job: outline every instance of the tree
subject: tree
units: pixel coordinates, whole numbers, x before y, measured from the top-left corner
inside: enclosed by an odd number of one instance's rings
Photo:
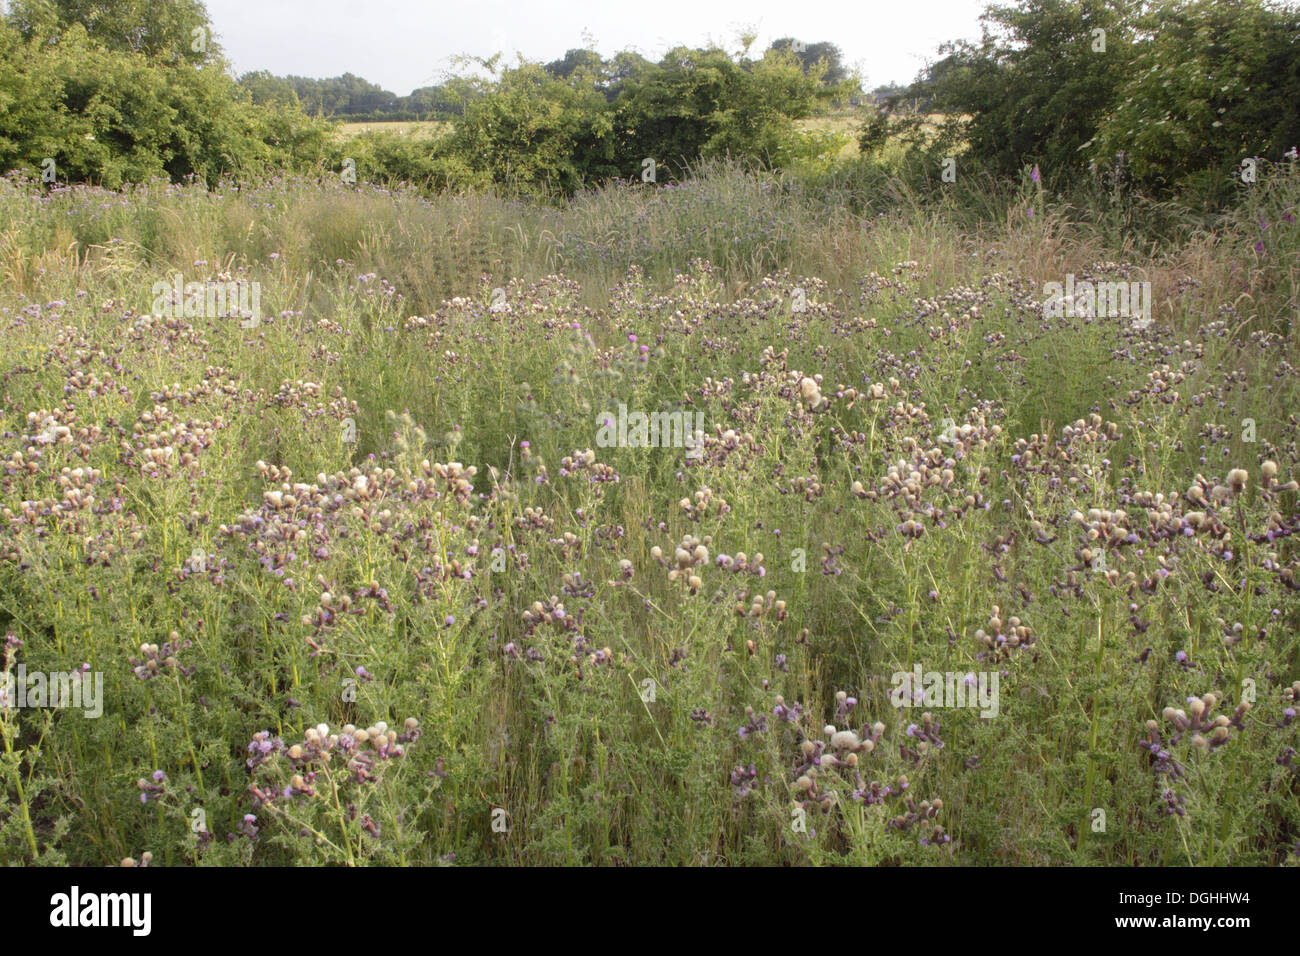
[[[923,137],[918,131],[923,118],[911,117],[912,145],[925,138],[935,148],[954,151],[963,140],[970,157],[993,173],[1009,177],[1030,164],[1038,164],[1058,181],[1083,172],[1082,150],[1091,141],[1106,112],[1112,108],[1133,58],[1133,21],[1139,0],[1023,0],[1016,6],[990,5],[982,16],[982,38],[978,45],[963,41],[941,47],[942,56],[901,96],[891,97],[885,108],[885,119],[867,123],[862,144],[866,149],[879,145],[890,114],[912,99],[949,117],[937,136]]]
[[[638,81],[654,69],[655,65],[640,54],[630,51],[621,51],[604,63],[602,73],[602,87],[609,102],[613,103],[620,97],[629,81]]]
[[[539,64],[525,63],[504,70],[493,86],[466,103],[463,114],[455,119],[453,132],[435,145],[435,158],[457,157],[472,171],[485,173],[495,182],[510,185],[532,193],[572,192],[586,183],[617,174],[613,161],[615,144],[611,116],[605,97],[590,85],[557,78]]]
[[[770,162],[794,134],[793,120],[810,115],[817,102],[827,97],[819,72],[804,74],[798,61],[786,53],[769,50],[761,60],[737,60],[717,47],[708,49],[678,48],[668,53],[659,64],[627,80],[615,105],[617,128],[620,132],[619,164],[626,176],[639,168],[644,157],[671,164],[724,155]]]
[[[768,50],[776,52],[789,52],[798,58],[806,74],[810,73],[820,64],[824,64],[825,70],[822,76],[822,81],[827,87],[836,86],[850,78],[850,74],[843,62],[843,53],[837,45],[825,41],[809,44],[801,43],[793,38],[785,37],[773,41]]]
[[[599,54],[592,50],[586,49],[569,49],[563,58],[549,63],[544,67],[547,72],[556,77],[566,79],[579,69],[584,69],[593,74],[599,74],[603,66],[603,61]]]
[[[77,24],[81,25],[92,42],[114,51],[138,53],[167,62],[182,62],[198,65],[220,56],[220,49],[214,39],[206,9],[201,0],[14,0],[9,20],[26,38],[37,37],[47,39]]]
[[[186,0],[154,3],[138,22],[127,16],[139,11],[127,4],[76,5],[58,0],[28,0],[16,5],[0,26],[0,53],[6,66],[0,77],[0,166],[39,169],[51,158],[60,181],[96,181],[112,188],[161,175],[177,180],[196,173],[215,183],[221,175],[259,171],[293,162],[311,162],[322,144],[323,129],[308,121],[296,104],[268,101],[255,106],[248,92],[227,73],[226,63],[209,48],[201,61],[183,56],[177,49],[196,6]],[[126,18],[110,28],[100,18],[116,8]]]
[[[1255,0],[1171,0],[1155,5],[1137,24],[1139,40],[1132,66],[1086,155],[1096,163],[1110,165],[1122,150],[1124,168],[1140,182],[1160,190],[1196,179],[1208,188],[1212,182],[1224,187],[1237,180],[1241,159],[1258,156],[1277,160],[1300,139],[1300,13],[1294,7],[1274,6]]]
[[[299,106],[299,99],[293,85],[285,78],[275,76],[266,71],[256,71],[243,74],[239,79],[239,84],[249,95],[251,102],[258,107],[270,105],[287,108]]]

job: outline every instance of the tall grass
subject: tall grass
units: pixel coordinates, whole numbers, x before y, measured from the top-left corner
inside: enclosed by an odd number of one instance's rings
[[[1296,354],[1286,317],[1294,312],[1294,168],[1276,169],[1231,217],[1154,250],[1112,226],[1105,207],[1068,206],[1028,185],[988,192],[976,217],[958,197],[929,196],[901,179],[772,175],[714,163],[669,188],[611,185],[558,205],[289,180],[215,191],[153,184],[122,195],[79,189],[43,195],[18,182],[0,187],[0,463],[0,628],[11,633],[5,669],[105,674],[104,716],[51,708],[2,711],[0,855],[6,862],[111,863],[149,851],[157,863],[933,863],[1228,864],[1294,862],[1298,689]],[[1043,318],[1043,283],[1065,276],[1151,280],[1155,325],[1141,330],[1124,316]],[[153,285],[173,274],[261,283],[263,323],[252,330],[223,315],[152,316]],[[999,713],[890,702],[894,674],[922,670],[1000,676]],[[703,450],[602,446],[599,421],[619,409],[703,413]]]

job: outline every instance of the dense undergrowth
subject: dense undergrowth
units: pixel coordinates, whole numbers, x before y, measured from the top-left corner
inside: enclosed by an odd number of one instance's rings
[[[1295,164],[1269,170],[1230,214],[1209,222],[1165,204],[1157,243],[1140,203],[1099,194],[1092,209],[1067,208],[1035,188],[963,202],[919,202],[895,182],[876,189],[712,166],[669,188],[612,186],[557,206],[279,180],[254,187],[37,190],[15,181],[0,189],[0,621],[9,671],[103,674],[103,716],[47,706],[4,710],[0,855],[7,862],[299,863],[892,864],[1270,864],[1297,860],[1298,642],[1296,285]],[[1045,310],[1044,282],[1150,281],[1153,321]],[[182,278],[259,284],[261,322],[157,309],[153,285]],[[917,668],[999,683],[996,715],[925,700],[898,707],[896,675]],[[620,408],[702,421],[703,441],[671,447],[605,447],[601,428]]]

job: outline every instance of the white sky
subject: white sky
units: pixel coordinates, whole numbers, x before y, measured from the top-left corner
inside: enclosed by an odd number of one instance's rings
[[[454,54],[488,56],[499,50],[544,62],[560,58],[568,48],[586,46],[584,32],[590,35],[602,56],[631,48],[654,60],[676,45],[697,46],[711,40],[734,52],[740,30],[749,26],[759,34],[752,51],[759,54],[775,39],[787,35],[808,43],[829,41],[840,46],[847,66],[861,68],[868,89],[892,81],[909,82],[945,40],[978,37],[983,0],[719,0],[535,0],[468,0],[205,0],[215,33],[238,73],[265,68],[274,74],[325,77],[351,72],[400,95],[436,82],[449,70]]]

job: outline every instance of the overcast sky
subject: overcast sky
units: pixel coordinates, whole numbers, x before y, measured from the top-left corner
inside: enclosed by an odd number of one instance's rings
[[[205,0],[220,43],[239,73],[263,68],[273,73],[325,77],[351,72],[400,95],[436,82],[449,70],[454,54],[486,56],[499,50],[542,62],[560,58],[568,48],[585,46],[584,32],[603,56],[631,48],[654,60],[676,45],[699,46],[711,40],[734,52],[740,30],[749,27],[759,33],[754,48],[759,53],[778,37],[790,36],[808,43],[830,41],[842,48],[847,66],[861,68],[868,89],[891,81],[910,82],[944,40],[978,37],[982,0],[816,0],[530,0],[243,0]]]

